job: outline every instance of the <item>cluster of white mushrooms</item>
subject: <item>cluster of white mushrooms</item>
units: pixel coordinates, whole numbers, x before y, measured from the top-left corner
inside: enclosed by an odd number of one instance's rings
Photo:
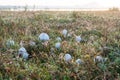
[[[29,55],[27,52],[27,51],[23,46],[22,44],[18,51],[18,55],[21,56],[22,56],[23,59],[27,60]],[[49,40],[50,39],[48,34],[46,33],[41,33],[38,38],[39,40],[44,42]],[[57,43],[56,41],[55,46],[56,49],[60,49],[61,43],[59,43],[63,40],[59,37],[56,38]],[[64,56],[65,63],[66,62],[68,62],[72,60],[72,56],[70,54],[66,53]],[[15,44],[13,40],[11,39],[6,42],[6,45],[9,49],[10,46],[14,46]],[[94,58],[94,62],[103,62],[103,58],[101,56],[97,56]],[[70,35],[66,29],[65,28],[62,32],[62,34],[64,37],[65,38],[66,38],[68,34],[68,37]],[[75,41],[79,43],[82,39],[81,39],[80,35],[76,36],[75,37]],[[75,62],[77,63],[75,64],[81,64],[82,62],[82,60],[81,59],[77,59]],[[29,43],[32,47],[32,45],[36,45],[35,42],[31,41]]]
[[[26,58],[27,60],[29,55],[24,47],[21,47],[18,51],[18,55],[21,56],[22,56],[22,58],[26,60]]]

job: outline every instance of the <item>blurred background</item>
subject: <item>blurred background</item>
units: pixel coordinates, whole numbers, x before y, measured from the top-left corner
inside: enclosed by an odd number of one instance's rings
[[[32,10],[105,10],[111,8],[120,8],[120,1],[118,0],[0,0],[0,9],[3,10],[3,9],[6,10],[4,9],[9,10],[21,10],[25,9]]]

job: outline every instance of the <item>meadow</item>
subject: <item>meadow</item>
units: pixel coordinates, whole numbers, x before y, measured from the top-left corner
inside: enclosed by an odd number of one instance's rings
[[[62,12],[55,11],[49,12],[51,11],[20,11],[22,12],[14,11],[1,11],[0,14],[0,80],[119,80],[120,78],[120,16],[120,12],[118,11],[79,11],[81,12],[73,11],[68,12],[66,11],[60,11]],[[21,47],[21,41],[22,43],[22,47],[24,47],[29,55],[28,59],[24,59],[18,55],[19,51]],[[49,35],[49,39],[45,42],[42,41],[38,39],[41,33],[45,33]],[[65,55],[65,54],[69,54],[71,56],[69,60],[67,61],[66,62]],[[76,36],[80,36],[80,41],[76,41]],[[63,30],[67,30],[66,36],[63,35]],[[60,44],[56,49],[56,43],[59,42]],[[10,41],[11,40],[15,42],[12,45]],[[34,45],[31,45],[30,42],[34,42]],[[59,40],[55,38],[59,37]],[[78,60],[79,58],[79,61],[75,61]]]

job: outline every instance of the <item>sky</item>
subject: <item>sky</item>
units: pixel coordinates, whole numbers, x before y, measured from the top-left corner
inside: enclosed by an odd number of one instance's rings
[[[0,5],[10,5],[14,6],[12,5],[17,6],[26,6],[24,5],[31,6],[35,6],[33,5],[38,6],[45,6],[49,8],[50,7],[55,7],[59,6],[60,7],[74,7],[89,8],[97,8],[95,7],[102,8],[117,7],[119,7],[120,9],[120,0],[0,0]]]

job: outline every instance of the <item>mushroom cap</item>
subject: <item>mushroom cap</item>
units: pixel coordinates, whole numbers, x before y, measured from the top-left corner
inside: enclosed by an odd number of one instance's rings
[[[14,40],[7,40],[6,45],[7,47],[14,46],[15,42],[14,44]]]
[[[18,51],[19,56],[21,54],[22,56],[22,54],[27,52],[25,48],[23,47],[21,47]]]
[[[24,47],[21,47],[18,51],[18,55],[21,55],[23,59],[28,59],[28,57],[29,55]]]
[[[78,64],[81,64],[82,62],[82,60],[81,59],[77,59],[75,62]]]
[[[57,41],[61,41],[63,40],[59,37],[57,37],[56,39]]]
[[[58,42],[55,44],[55,48],[58,48],[56,49],[60,48],[61,45],[60,42]]]
[[[39,40],[44,41],[50,40],[49,39],[49,37],[47,33],[41,33],[39,36]]]
[[[22,56],[23,59],[28,59],[29,54],[26,52],[24,52]]]
[[[64,59],[66,62],[69,62],[72,58],[70,54],[65,54]]]
[[[103,62],[103,57],[101,56],[97,56],[94,58],[94,62]]]
[[[64,36],[65,38],[66,36],[68,31],[65,29],[62,31],[62,33]]]
[[[81,37],[80,36],[76,36],[75,40],[78,42],[82,41],[81,40]]]

